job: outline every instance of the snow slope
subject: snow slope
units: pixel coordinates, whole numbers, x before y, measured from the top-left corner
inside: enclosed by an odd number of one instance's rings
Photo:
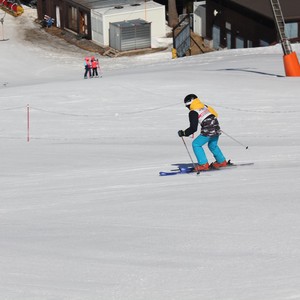
[[[281,46],[223,51],[172,60],[170,51],[135,57],[111,59],[99,57],[104,78],[83,80],[83,59],[88,53],[45,34],[48,42],[35,43],[24,39],[26,29],[35,28],[34,11],[27,9],[20,18],[5,16],[4,26],[6,41],[1,41],[0,72],[1,163],[0,240],[0,299],[13,300],[112,300],[269,300],[300,299],[300,203],[299,199],[300,151],[300,104],[299,99],[300,79],[284,77]],[[227,158],[237,162],[255,162],[254,166],[206,173],[166,177],[157,176],[159,171],[172,169],[177,164],[191,162],[177,131],[188,127],[187,111],[182,102],[185,95],[193,92],[219,112],[222,129],[243,144],[249,146],[248,150],[224,134],[220,139],[220,145]],[[30,109],[30,142],[27,141],[27,105]],[[192,139],[185,138],[190,151]],[[293,45],[299,56],[300,46]],[[207,150],[208,159],[214,160]]]

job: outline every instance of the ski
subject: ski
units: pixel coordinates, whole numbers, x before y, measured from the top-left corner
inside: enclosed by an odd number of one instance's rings
[[[190,164],[186,165],[179,165],[177,169],[168,171],[163,171],[159,172],[159,175],[162,176],[181,175],[185,174],[196,173],[192,165]],[[253,162],[243,163],[233,163],[229,160],[226,167],[219,168],[215,168],[211,167],[207,170],[200,171],[200,174],[201,173],[205,173],[208,172],[225,170],[231,168],[245,166],[250,166],[254,164]],[[199,174],[199,172],[197,173],[198,174]]]
[[[168,176],[173,175],[184,174],[193,173],[194,171],[193,167],[189,168],[180,168],[175,170],[167,171],[163,171],[159,172],[159,175],[162,176]]]

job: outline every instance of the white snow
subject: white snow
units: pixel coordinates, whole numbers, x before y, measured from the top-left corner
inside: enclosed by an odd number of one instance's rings
[[[300,299],[300,202],[299,198],[300,152],[300,78],[285,77],[280,45],[263,48],[229,50],[172,60],[170,51],[115,59],[100,57],[103,78],[83,80],[83,57],[91,54],[72,46],[57,38],[48,38],[49,43],[25,41],[24,28],[39,26],[33,22],[35,10],[28,9],[18,19],[6,15],[0,33],[10,40],[0,42],[0,119],[1,158],[0,163],[0,300],[7,300],[269,300]],[[191,162],[177,131],[188,127],[188,112],[183,104],[183,97],[193,92],[218,111],[222,130],[249,148],[248,150],[224,134],[220,137],[220,145],[226,157],[236,162],[255,162],[253,166],[208,173],[162,177],[158,176],[159,171],[172,169],[174,164]],[[27,141],[27,104],[30,109],[30,142]],[[191,138],[185,138],[191,154]],[[292,45],[299,57],[300,46]],[[211,162],[213,157],[206,151]]]

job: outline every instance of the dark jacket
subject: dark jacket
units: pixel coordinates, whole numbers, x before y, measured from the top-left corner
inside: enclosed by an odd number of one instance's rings
[[[215,115],[211,114],[209,114],[205,119],[201,121],[200,126],[201,124],[201,135],[206,136],[213,136],[220,135],[220,128],[218,120]],[[199,112],[196,110],[191,110],[189,113],[189,117],[190,127],[189,127],[185,130],[184,131],[185,136],[187,136],[191,135],[197,131],[199,122]]]

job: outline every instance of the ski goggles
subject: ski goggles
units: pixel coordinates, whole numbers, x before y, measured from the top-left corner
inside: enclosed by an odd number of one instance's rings
[[[190,106],[191,104],[194,100],[193,98],[191,101],[190,99],[190,101],[185,103],[185,106]]]

